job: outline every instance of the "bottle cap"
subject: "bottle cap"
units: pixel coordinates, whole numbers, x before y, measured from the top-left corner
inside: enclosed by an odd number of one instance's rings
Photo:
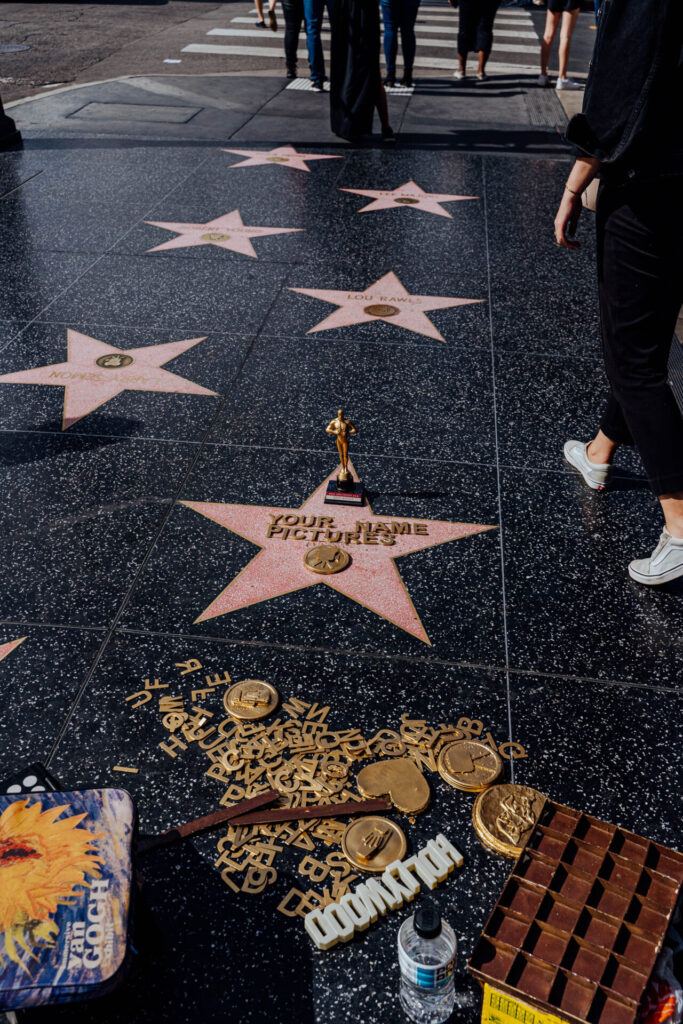
[[[426,903],[417,909],[414,916],[414,927],[417,934],[421,937],[429,939],[437,937],[441,932],[441,919],[438,909],[432,903]]]

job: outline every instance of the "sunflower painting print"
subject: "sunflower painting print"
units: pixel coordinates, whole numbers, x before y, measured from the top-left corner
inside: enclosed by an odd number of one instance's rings
[[[67,803],[43,810],[40,802],[16,800],[5,809],[0,816],[0,957],[6,957],[23,966],[21,956],[22,951],[37,960],[33,948],[40,944],[53,944],[59,929],[52,918],[59,906],[73,902],[77,887],[85,885],[89,878],[100,878],[101,859],[97,855],[95,835],[78,826],[88,816],[84,813],[61,817],[70,807]]]
[[[47,792],[20,797],[0,796],[0,1011],[95,997],[115,987],[127,967],[128,935],[135,812],[131,797],[122,790],[106,789],[65,793]]]

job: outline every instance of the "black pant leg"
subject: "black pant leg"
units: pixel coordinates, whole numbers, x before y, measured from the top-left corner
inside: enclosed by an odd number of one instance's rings
[[[300,30],[303,20],[303,0],[281,0],[285,24],[284,45],[287,70],[295,70],[297,63],[297,54]]]
[[[658,495],[683,490],[683,418],[668,382],[668,358],[677,317],[683,298],[683,244],[679,233],[683,212],[683,181],[673,178],[624,187],[602,186],[597,213],[598,245],[598,278],[605,364],[614,399],[641,456],[652,490]]]
[[[480,15],[477,30],[476,47],[477,51],[483,51],[487,53],[491,51],[493,40],[493,26],[496,14],[499,4],[499,0],[482,0],[480,8]]]
[[[469,52],[475,48],[476,42],[477,27],[479,16],[479,9],[477,0],[460,0],[459,10],[458,52],[461,57],[466,57]]]

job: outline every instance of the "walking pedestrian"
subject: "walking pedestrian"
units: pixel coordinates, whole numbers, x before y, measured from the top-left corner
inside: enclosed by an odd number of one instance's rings
[[[621,444],[636,445],[664,516],[665,527],[651,557],[631,561],[628,574],[642,584],[661,584],[683,576],[683,417],[667,380],[667,362],[678,313],[683,301],[683,121],[683,4],[678,0],[602,0],[595,51],[581,114],[571,119],[566,136],[582,153],[571,170],[555,221],[556,241],[563,246],[576,249],[574,235],[581,210],[581,194],[599,171],[601,180],[596,213],[599,296],[605,364],[610,388],[599,429],[591,442],[567,441],[564,456],[592,489],[601,489],[609,484],[613,460]]]
[[[332,21],[334,8],[332,0],[303,0],[303,4],[306,29],[308,56],[314,92],[322,92],[326,78],[324,60],[321,37],[324,11],[327,7],[329,21]]]
[[[268,0],[268,21],[270,29],[275,33],[278,27],[275,9],[277,0]],[[257,20],[256,25],[265,29],[266,25],[264,17],[263,6],[263,0],[255,0],[255,5],[257,13]]]
[[[558,27],[560,27],[559,54],[559,72],[555,88],[559,90],[576,90],[582,88],[581,84],[568,76],[568,65],[571,41],[579,14],[580,6],[579,0],[547,0],[546,25],[541,43],[540,58],[541,69],[537,84],[547,88],[550,84],[548,65],[551,51]]]
[[[284,44],[286,67],[286,78],[291,79],[297,78],[297,56],[300,32],[304,17],[303,0],[281,0],[284,19],[285,23]]]
[[[380,72],[380,32],[378,0],[335,0],[332,19],[331,63],[331,80],[330,97],[332,130],[340,137],[351,140],[371,132],[374,110],[379,114],[383,141],[389,143],[396,142],[389,121],[386,95]]]
[[[478,62],[477,79],[483,82],[486,78],[485,68],[492,48],[493,38],[493,25],[500,0],[459,0],[458,68],[454,73],[455,80],[464,80],[466,76],[466,65],[468,53],[474,50],[478,51]],[[452,6],[458,6],[457,0],[451,0]]]
[[[413,86],[413,67],[416,49],[415,26],[420,0],[381,0],[382,19],[384,27],[384,35],[383,39],[386,69],[385,84],[391,87],[396,85],[396,63],[398,47],[398,35],[400,31],[403,63],[403,77],[400,84],[409,87]]]

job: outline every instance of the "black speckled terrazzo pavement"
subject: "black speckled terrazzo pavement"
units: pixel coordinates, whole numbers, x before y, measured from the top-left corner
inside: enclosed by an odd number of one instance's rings
[[[126,81],[88,86],[11,109],[25,136],[25,151],[0,155],[0,534],[0,646],[25,638],[0,661],[0,767],[6,776],[41,758],[66,787],[125,786],[135,799],[143,831],[157,832],[216,809],[224,787],[205,776],[205,761],[195,746],[175,760],[158,751],[167,734],[149,706],[134,710],[126,697],[157,676],[187,701],[206,672],[269,680],[282,695],[326,704],[337,728],[397,729],[404,711],[433,724],[480,718],[498,743],[520,743],[528,757],[505,762],[505,777],[672,846],[683,846],[680,728],[683,711],[683,587],[639,588],[625,573],[629,559],[650,553],[660,530],[659,514],[635,452],[624,453],[611,491],[591,493],[562,461],[562,445],[568,437],[587,438],[598,422],[604,393],[590,217],[581,226],[582,249],[570,255],[552,245],[552,219],[569,161],[557,132],[524,124],[521,100],[472,95],[472,112],[461,126],[449,120],[449,88],[390,99],[395,126],[406,128],[395,149],[341,145],[310,95],[291,101],[277,79],[193,79],[193,91],[208,98],[198,117],[145,126],[74,116],[85,104],[130,103],[140,92]],[[395,939],[407,906],[329,953],[315,950],[300,921],[276,911],[287,891],[302,884],[293,847],[279,857],[277,882],[259,895],[233,894],[215,869],[216,835],[206,835],[144,858],[134,963],[126,983],[103,1001],[19,1013],[24,1024],[195,1024],[402,1024]],[[323,430],[341,404],[358,428],[350,453],[376,517],[469,524],[490,529],[405,555],[379,587],[379,604],[320,585],[263,597],[280,569],[253,570],[259,546],[183,502],[255,507],[254,522],[269,509],[299,509],[336,467],[335,447]],[[411,853],[441,831],[465,854],[465,866],[432,894],[459,940],[454,1022],[477,1023],[481,997],[464,964],[511,868],[482,849],[471,827],[472,798],[429,773],[432,803],[412,824],[398,813]],[[105,395],[106,371],[70,365],[74,335],[135,355],[136,374],[148,348],[203,338],[162,365],[180,383],[174,393],[149,383]],[[391,271],[409,295],[474,301],[358,323],[347,311],[332,329],[316,330],[339,306],[293,288],[361,296]],[[177,235],[148,221],[202,224],[237,209],[251,226],[301,228],[303,232],[252,238],[257,258],[214,245],[147,251]],[[392,190],[412,180],[427,192],[475,197],[442,204],[449,217],[403,206],[358,213],[371,199],[341,189]],[[244,159],[221,148],[262,151],[286,145],[338,159],[311,161],[309,173],[275,165],[230,167]],[[201,619],[208,606],[245,571],[253,572],[253,594],[229,612]],[[80,416],[64,430],[65,381]],[[202,673],[179,676],[177,662],[201,660]],[[202,705],[222,717],[220,690]],[[39,369],[39,383],[3,379]],[[230,87],[231,112],[211,104]],[[173,96],[161,91],[153,102],[173,108]],[[114,765],[137,766],[138,774],[117,774]]]

